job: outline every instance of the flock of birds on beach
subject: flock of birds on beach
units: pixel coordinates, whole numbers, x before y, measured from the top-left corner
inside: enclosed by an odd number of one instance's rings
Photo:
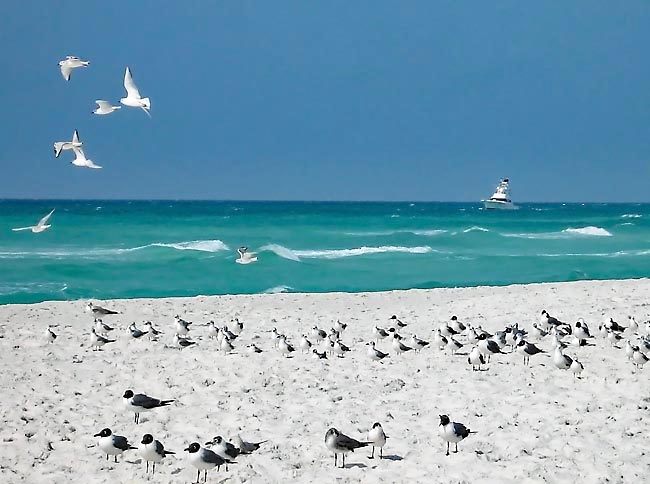
[[[401,334],[407,331],[408,324],[394,315],[389,318],[385,327],[374,326],[365,346],[369,364],[381,363],[391,357],[402,357],[410,352],[418,352],[433,348],[450,353],[452,357],[465,356],[473,371],[486,371],[491,358],[511,353],[522,355],[524,365],[530,365],[531,358],[546,354],[550,356],[554,367],[572,373],[575,379],[580,379],[585,366],[576,357],[564,354],[568,346],[577,350],[586,346],[595,346],[594,340],[598,334],[610,346],[620,350],[624,341],[624,355],[639,370],[650,360],[650,320],[639,325],[634,316],[629,316],[625,327],[611,318],[598,326],[596,335],[582,318],[572,324],[564,323],[543,310],[529,332],[513,323],[494,333],[489,333],[480,326],[462,322],[455,315],[434,330],[432,341],[422,340],[412,333],[409,338]],[[296,346],[274,328],[267,331],[271,336],[273,350],[285,358],[299,351],[309,354],[315,359],[342,358],[353,349],[343,343],[342,339],[348,325],[337,320],[329,331],[313,326],[308,334],[302,334]],[[189,462],[197,470],[197,483],[203,470],[204,482],[209,470],[235,463],[238,456],[255,452],[267,441],[246,442],[237,434],[232,443],[218,436],[202,445],[193,441],[183,450],[189,453]],[[174,452],[168,450],[150,434],[144,434],[136,448],[126,437],[114,434],[110,428],[105,428],[96,434],[98,445],[108,460],[112,455],[117,463],[117,456],[129,450],[137,450],[146,464],[146,472],[155,472],[155,465]],[[346,454],[371,445],[373,453],[367,458],[374,458],[376,448],[381,459],[388,438],[380,422],[375,422],[364,439],[357,440],[334,428],[327,429],[324,441],[326,448],[334,454],[334,465],[338,466],[339,455],[344,469]],[[236,351],[237,339],[244,330],[244,324],[234,317],[228,325],[218,326],[213,320],[203,325],[206,344],[215,339],[218,349],[226,353]],[[108,335],[116,329],[102,321],[105,317],[121,313],[88,302],[85,310],[94,316],[88,345],[94,350],[101,350],[104,346],[117,341]],[[127,389],[122,397],[125,409],[134,414],[134,422],[138,425],[140,414],[172,405],[174,399],[160,399]],[[439,434],[446,447],[446,455],[450,455],[450,445],[455,444],[454,452],[458,452],[458,443],[475,433],[462,423],[453,421],[445,414],[439,416]],[[198,344],[188,337],[197,325],[177,315],[174,319],[172,343],[170,347],[183,350]],[[142,330],[133,322],[127,328],[130,338],[158,340],[164,333],[147,320]],[[253,343],[243,348],[246,353],[253,354],[268,351]],[[48,343],[56,342],[55,326],[48,326],[46,336]],[[387,353],[376,347],[383,341],[390,341],[390,349]],[[550,340],[551,350],[546,350],[537,345]],[[462,353],[460,349],[472,347]]]

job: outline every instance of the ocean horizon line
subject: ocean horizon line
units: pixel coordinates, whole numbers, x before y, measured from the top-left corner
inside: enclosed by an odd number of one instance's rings
[[[367,204],[412,203],[437,204],[482,204],[481,200],[454,201],[436,200],[331,200],[315,199],[311,200],[303,199],[203,199],[182,198],[178,199],[170,198],[0,198],[0,202],[81,202],[161,202],[220,203],[326,203],[337,204],[354,203]],[[558,205],[562,204],[569,205],[637,205],[641,206],[650,205],[650,201],[641,202],[637,201],[517,201],[514,205]]]

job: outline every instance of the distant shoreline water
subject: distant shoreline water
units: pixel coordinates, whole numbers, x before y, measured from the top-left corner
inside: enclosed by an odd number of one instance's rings
[[[403,202],[280,202],[230,201],[0,200],[0,303],[25,303],[49,300],[100,299],[292,292],[364,292],[418,288],[489,286],[529,283],[640,278],[650,276],[650,204],[520,204],[520,211],[484,211],[479,203]],[[53,208],[52,228],[42,233],[12,232],[10,228],[33,224]],[[235,263],[238,246],[246,246],[260,257],[257,263],[244,266]]]

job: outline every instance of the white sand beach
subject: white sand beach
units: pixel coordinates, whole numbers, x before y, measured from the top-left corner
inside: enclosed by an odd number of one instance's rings
[[[649,279],[349,294],[295,294],[94,301],[122,313],[102,318],[117,329],[109,335],[117,341],[93,352],[88,345],[93,316],[84,310],[87,301],[0,306],[0,345],[2,364],[0,403],[0,482],[59,483],[194,482],[197,474],[184,450],[192,441],[203,444],[218,434],[230,439],[237,434],[248,441],[269,440],[254,454],[239,456],[228,471],[209,470],[207,482],[258,483],[288,482],[483,483],[630,483],[647,481],[650,464],[650,364],[638,371],[623,352],[598,335],[597,327],[611,317],[625,326],[631,314],[641,323],[650,319],[650,283]],[[430,346],[418,353],[395,354],[388,339],[376,346],[391,355],[381,363],[370,361],[365,343],[373,339],[373,326],[387,327],[393,313],[409,325],[399,332],[432,341],[435,330],[451,316],[493,332],[512,322],[529,331],[543,309],[570,325],[581,317],[590,325],[595,346],[567,348],[566,354],[578,357],[585,367],[581,380],[553,366],[549,355],[535,355],[527,368],[518,353],[493,356],[486,371],[474,372],[467,361],[468,344],[455,356]],[[137,447],[144,433],[150,433],[175,453],[157,466],[155,476],[147,475],[139,451],[129,450],[114,463],[97,447],[94,435],[107,426]],[[380,422],[389,437],[382,460],[369,458],[369,447],[347,455],[345,469],[334,468],[333,454],[324,445],[325,433],[331,426],[361,441],[374,422]],[[328,331],[337,319],[349,325],[340,338],[352,350],[342,358],[314,359],[298,350],[299,338],[315,325]],[[446,414],[477,432],[460,443],[458,453],[445,456],[445,445],[438,435],[439,414]],[[162,399],[176,399],[171,405],[142,414],[138,425],[122,405],[122,394],[128,389]],[[205,323],[212,319],[221,327],[237,316],[245,325],[230,355],[220,351],[216,340],[208,340]],[[171,348],[176,313],[193,324],[189,335],[198,344],[182,350]],[[148,319],[164,333],[158,341],[131,338],[126,326],[135,321],[141,330]],[[291,358],[284,358],[275,347],[269,331],[275,326],[297,349]],[[45,335],[47,324],[58,324],[56,342],[48,344]],[[250,355],[244,347],[255,342],[264,352]],[[550,336],[537,343],[545,351],[553,351]]]

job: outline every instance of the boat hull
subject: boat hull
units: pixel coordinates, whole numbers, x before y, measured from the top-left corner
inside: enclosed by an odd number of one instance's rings
[[[490,210],[515,210],[519,208],[519,207],[508,201],[488,200],[483,200],[484,208]]]

